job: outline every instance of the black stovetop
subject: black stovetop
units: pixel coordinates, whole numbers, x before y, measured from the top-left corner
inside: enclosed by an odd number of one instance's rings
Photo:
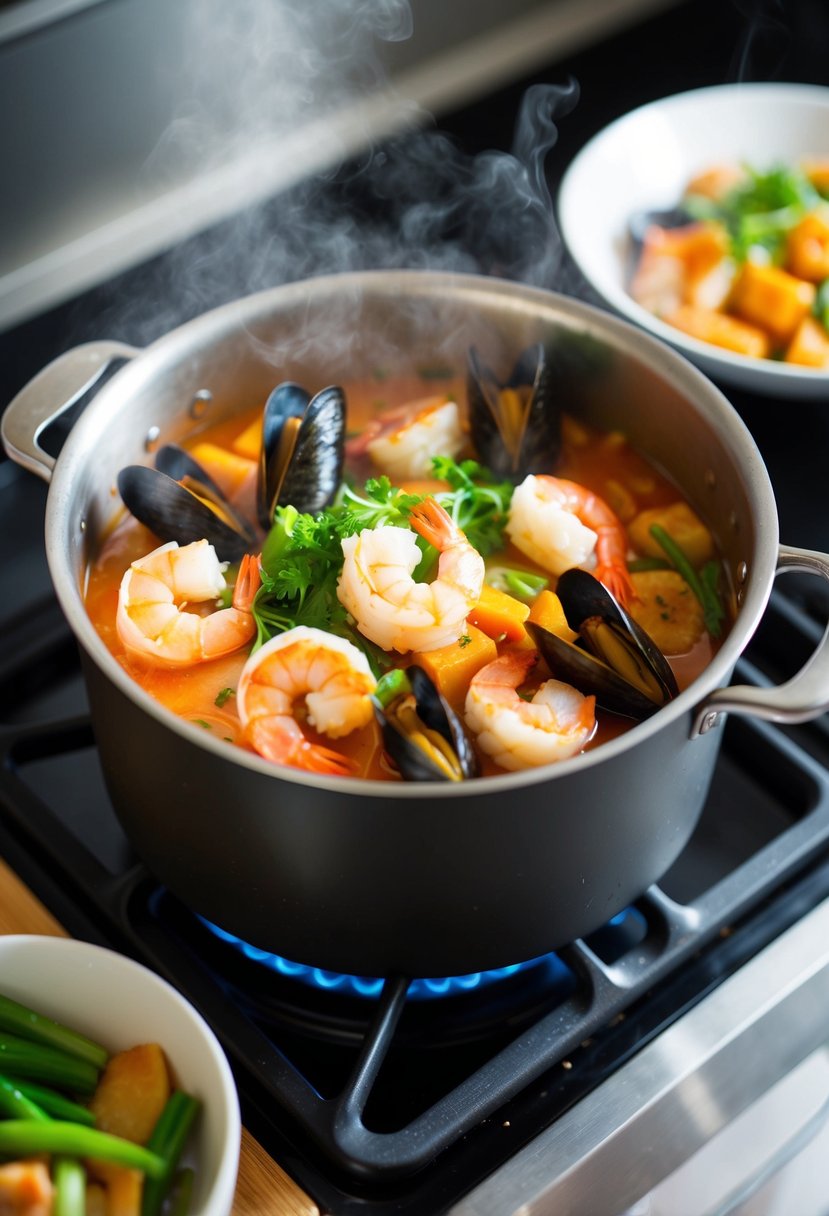
[[[168,977],[201,1009],[221,1038],[237,1075],[246,1123],[276,1159],[325,1210],[439,1214],[829,892],[829,737],[825,720],[791,729],[729,720],[712,788],[697,832],[672,871],[617,924],[498,984],[434,1001],[404,1001],[406,980],[390,978],[378,1000],[313,990],[218,939],[149,874],[122,833],[101,778],[74,641],[53,596],[43,550],[45,486],[6,461],[0,468],[0,661],[0,853],[72,933],[129,952]],[[551,193],[572,155],[602,125],[641,102],[689,87],[737,79],[788,79],[827,83],[829,17],[818,0],[790,4],[784,15],[768,4],[691,0],[439,121],[460,156],[507,148],[529,83],[578,81],[581,100],[559,123],[558,140],[545,161]],[[80,342],[107,336],[143,346],[173,324],[250,289],[255,249],[228,268],[221,256],[240,217],[0,337],[0,401],[6,401],[49,359]],[[827,402],[787,404],[724,388],[759,444],[777,496],[782,540],[801,547],[829,550],[829,519],[819,505],[827,440]],[[822,635],[829,598],[817,580],[788,576],[735,673],[741,682],[781,682],[801,666]],[[376,218],[377,186],[348,168],[318,188],[322,207]],[[179,297],[174,278],[189,259],[200,264],[200,294]],[[591,298],[566,257],[552,286]],[[282,198],[263,208],[256,222],[277,225]],[[486,273],[472,230],[460,234]],[[387,242],[366,242],[366,265]],[[388,150],[391,159],[405,157],[405,141]],[[257,264],[255,287],[270,269]]]

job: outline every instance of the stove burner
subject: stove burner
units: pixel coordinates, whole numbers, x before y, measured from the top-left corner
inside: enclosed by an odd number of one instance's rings
[[[347,975],[288,960],[277,954],[255,947],[202,917],[197,918],[221,940],[235,948],[245,957],[290,979],[295,979],[315,989],[337,992],[341,995],[372,999],[380,998],[385,979]],[[565,983],[571,971],[554,952],[530,960],[485,971],[459,976],[435,978],[415,978],[409,984],[407,1000],[434,1000],[483,989],[507,978],[543,966],[546,970],[548,981]],[[639,912],[631,908],[618,914],[593,936],[590,943],[605,962],[613,962],[639,941],[645,933],[644,920]]]

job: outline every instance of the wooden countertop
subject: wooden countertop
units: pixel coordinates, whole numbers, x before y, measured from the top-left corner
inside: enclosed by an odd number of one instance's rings
[[[318,1206],[297,1187],[249,1133],[243,1128],[238,1181],[232,1216],[319,1216]],[[0,934],[24,933],[66,936],[64,929],[0,858]]]

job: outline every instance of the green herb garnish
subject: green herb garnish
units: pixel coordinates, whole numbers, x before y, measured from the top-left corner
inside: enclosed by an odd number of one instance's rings
[[[488,570],[487,582],[498,590],[502,591],[524,602],[531,603],[536,599],[539,593],[549,585],[549,578],[523,570],[506,567],[498,567]]]
[[[817,206],[821,196],[802,171],[784,166],[777,166],[764,173],[745,166],[746,179],[718,201],[693,195],[687,197],[683,204],[694,219],[717,220],[724,224],[730,234],[732,255],[740,262],[745,261],[752,249],[763,248],[774,263],[782,260],[787,233],[806,214]]]
[[[514,485],[508,481],[496,481],[492,473],[475,460],[465,460],[459,463],[447,456],[436,456],[432,460],[435,477],[446,481],[450,487],[449,491],[436,492],[435,496],[462,530],[473,547],[485,556],[504,547],[504,532]]]

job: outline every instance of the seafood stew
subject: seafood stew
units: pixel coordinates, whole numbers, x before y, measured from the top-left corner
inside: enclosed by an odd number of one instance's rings
[[[737,164],[715,164],[689,181],[675,208],[665,212],[646,212],[631,218],[630,231],[636,259],[629,287],[632,299],[669,325],[695,338],[742,356],[776,360],[795,367],[829,369],[829,161],[815,160],[792,166],[780,165],[763,171]]]
[[[262,407],[159,449],[153,465],[123,468],[117,484],[127,511],[109,532],[88,572],[86,603],[95,628],[129,674],[170,710],[226,742],[253,750],[273,763],[317,773],[387,779],[454,781],[554,763],[620,734],[673,698],[708,665],[732,617],[725,569],[711,533],[668,479],[616,432],[603,433],[568,414],[556,401],[542,345],[523,351],[509,376],[499,380],[474,348],[463,372],[427,368],[422,376],[372,377],[312,393],[294,382],[279,383]]]

